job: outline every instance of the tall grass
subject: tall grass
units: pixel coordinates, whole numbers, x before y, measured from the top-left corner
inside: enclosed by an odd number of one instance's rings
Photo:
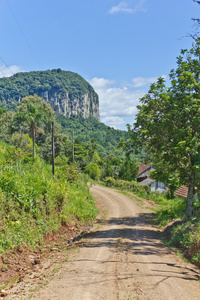
[[[82,180],[78,171],[75,167],[67,166],[64,169],[63,166],[57,166],[54,180],[51,171],[51,166],[38,157],[33,161],[29,154],[22,152],[22,150],[0,143],[0,253],[3,253],[7,249],[20,246],[21,244],[25,243],[29,246],[33,247],[43,242],[44,235],[49,232],[55,232],[63,224],[67,224],[73,218],[82,221],[92,220],[96,217],[97,211],[86,183]]]

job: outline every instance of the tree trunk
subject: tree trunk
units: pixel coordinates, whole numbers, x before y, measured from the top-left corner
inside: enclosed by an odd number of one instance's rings
[[[74,163],[74,130],[73,128],[72,135],[72,148],[73,146],[72,151],[72,160]]]
[[[187,199],[186,216],[186,218],[189,218],[193,216],[193,202],[195,190],[195,172],[196,171],[192,170],[191,169],[189,179],[189,183]]]

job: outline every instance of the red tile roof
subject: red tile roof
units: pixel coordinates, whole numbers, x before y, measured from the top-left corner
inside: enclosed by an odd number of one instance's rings
[[[176,189],[175,194],[182,197],[187,198],[188,191],[188,187],[186,186],[181,186],[177,191]]]
[[[136,165],[139,167],[138,176],[144,172],[152,167],[152,165],[148,164],[147,165],[139,163],[139,164]]]

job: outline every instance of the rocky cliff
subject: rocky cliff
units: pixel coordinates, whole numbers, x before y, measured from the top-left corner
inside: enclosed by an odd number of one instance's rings
[[[73,115],[80,116],[87,118],[91,115],[100,122],[99,109],[99,101],[98,96],[90,84],[79,75],[75,73],[58,69],[49,71],[28,72],[18,73],[8,78],[0,78],[0,105],[8,109],[13,109],[18,105],[23,97],[36,94],[51,105],[54,110],[67,117]]]

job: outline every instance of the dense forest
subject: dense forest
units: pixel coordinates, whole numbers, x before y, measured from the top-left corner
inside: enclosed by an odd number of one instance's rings
[[[93,171],[92,177],[97,179],[99,178],[103,179],[107,176],[112,176],[116,178],[123,178],[124,174],[121,170],[124,168],[124,164],[129,165],[130,173],[129,180],[134,179],[137,173],[135,167],[133,168],[134,172],[131,169],[135,163],[131,157],[127,159],[122,149],[118,147],[121,138],[126,139],[126,132],[113,129],[97,121],[95,118],[91,117],[88,119],[73,117],[67,118],[57,113],[55,118],[55,113],[48,103],[44,101],[36,95],[23,98],[16,111],[7,111],[1,107],[0,116],[0,137],[2,141],[20,148],[26,151],[32,152],[32,147],[34,147],[34,155],[38,155],[47,162],[51,163],[52,159],[52,121],[54,121],[55,157],[58,160],[64,157],[69,164],[74,163],[81,171],[87,171],[91,176],[90,167]],[[72,138],[72,131],[74,134],[74,142]]]
[[[111,153],[115,155],[124,156],[122,150],[118,146],[122,137],[127,139],[128,135],[126,131],[117,130],[111,127],[107,126],[103,123],[98,122],[96,119],[91,116],[87,119],[85,119],[82,117],[77,118],[75,115],[70,118],[66,118],[63,116],[56,113],[56,121],[60,124],[62,128],[62,132],[65,133],[72,141],[72,134],[74,131],[74,138],[78,141],[85,143],[90,143],[93,141],[95,141],[98,152],[101,157],[105,156]]]

